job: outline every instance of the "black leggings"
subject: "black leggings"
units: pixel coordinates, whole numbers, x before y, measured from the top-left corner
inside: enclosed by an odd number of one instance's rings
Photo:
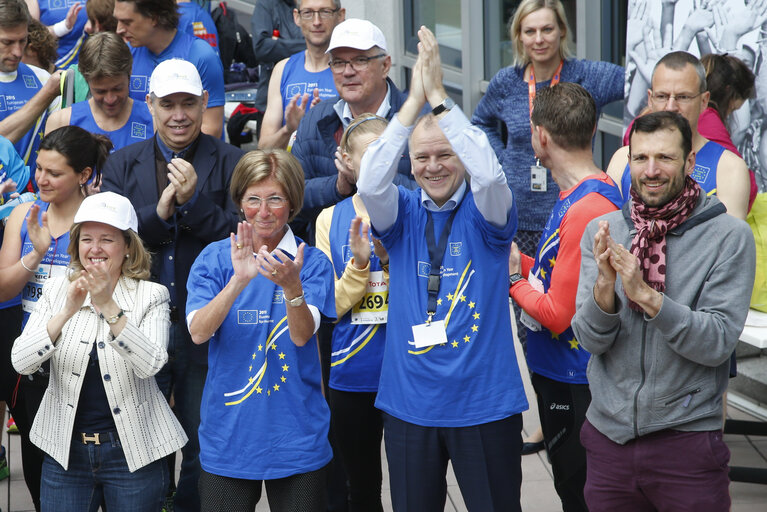
[[[326,512],[326,467],[313,471],[278,479],[265,480],[268,501],[271,512]],[[209,473],[202,469],[198,487],[201,503],[201,510],[205,512],[253,512],[261,496],[262,480],[251,480],[225,477]]]
[[[381,500],[382,474],[381,463],[381,444],[383,432],[382,412],[374,407],[376,392],[349,392],[330,389],[329,395],[332,430],[335,440],[336,456],[340,459],[345,470],[349,488],[349,512],[379,512],[383,510]]]

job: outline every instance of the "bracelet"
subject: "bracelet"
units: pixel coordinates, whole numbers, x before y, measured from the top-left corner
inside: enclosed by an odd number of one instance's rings
[[[24,269],[29,272],[33,273],[36,271],[30,268],[26,266],[25,262],[22,260],[25,255],[20,258],[20,260],[21,264]]]
[[[56,37],[60,38],[68,34],[72,29],[66,26],[66,20],[61,20],[52,26],[53,32]]]
[[[110,325],[114,325],[120,318],[124,316],[124,310],[120,309],[120,310],[116,315],[109,317],[104,317],[103,313],[99,313],[100,318],[104,320]]]

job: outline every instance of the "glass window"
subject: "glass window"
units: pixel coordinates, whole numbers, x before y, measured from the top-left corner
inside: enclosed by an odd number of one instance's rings
[[[461,11],[461,0],[407,0],[405,12],[406,31],[405,36],[406,51],[417,55],[417,46],[418,40],[417,31],[420,26],[424,25],[433,29],[440,46],[440,53],[443,64],[459,68],[462,66],[462,34]]]
[[[509,34],[509,27],[510,21],[521,0],[484,0],[485,44],[484,52],[485,58],[485,79],[489,80],[503,67],[511,65],[513,60],[513,49]],[[576,0],[562,0],[573,42],[575,44],[576,30]]]

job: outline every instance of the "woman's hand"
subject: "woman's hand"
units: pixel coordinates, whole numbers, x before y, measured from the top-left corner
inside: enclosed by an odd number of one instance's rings
[[[349,241],[354,260],[354,266],[358,269],[362,269],[366,268],[369,262],[371,253],[369,235],[369,226],[363,222],[361,217],[357,216],[351,221],[349,232]]]
[[[256,258],[253,255],[253,228],[251,224],[246,221],[242,221],[238,223],[236,239],[234,234],[230,234],[230,245],[231,257],[235,278],[246,284],[258,274],[259,269]]]
[[[300,278],[300,273],[303,263],[303,254],[306,243],[301,243],[298,248],[295,259],[291,260],[285,253],[280,250],[276,250],[274,254],[268,253],[266,245],[262,246],[258,252],[256,259],[259,268],[258,272],[262,275],[282,288],[285,295],[290,298],[294,298],[299,296],[303,293]]]
[[[388,253],[380,240],[372,236],[373,244],[374,248],[373,249],[375,254],[379,259],[382,266],[389,264],[389,257]]]
[[[105,266],[101,264],[94,265],[86,265],[77,281],[81,281],[83,287],[91,296],[91,303],[100,311],[111,301],[116,283],[112,282]]]
[[[40,209],[40,205],[34,204],[29,210],[26,218],[28,234],[33,246],[33,248],[40,258],[43,258],[49,249],[51,242],[51,235],[48,225],[47,212],[43,212],[42,217],[42,227],[37,221]]]
[[[63,312],[67,318],[71,318],[83,305],[87,292],[86,284],[82,276],[69,283],[67,290],[67,294],[63,310]]]

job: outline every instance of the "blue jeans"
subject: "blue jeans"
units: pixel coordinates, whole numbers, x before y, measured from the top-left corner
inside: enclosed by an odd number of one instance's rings
[[[44,455],[41,489],[41,507],[47,512],[96,512],[103,500],[110,512],[160,511],[168,487],[168,476],[167,465],[163,459],[155,461],[131,473],[128,468],[121,444],[118,437],[102,436],[100,445],[84,444],[80,441],[72,440],[71,444],[68,469],[66,470],[48,454]]]
[[[207,374],[207,366],[194,362],[188,353],[192,343],[183,335],[187,327],[182,319],[181,322],[171,323],[169,335],[168,362],[156,376],[157,385],[168,399],[172,392],[174,399],[174,412],[189,440],[181,449],[182,457],[181,469],[174,501],[174,511],[179,512],[200,512],[200,503],[197,485],[200,476],[199,447],[198,431],[200,422],[200,409],[202,394]]]

